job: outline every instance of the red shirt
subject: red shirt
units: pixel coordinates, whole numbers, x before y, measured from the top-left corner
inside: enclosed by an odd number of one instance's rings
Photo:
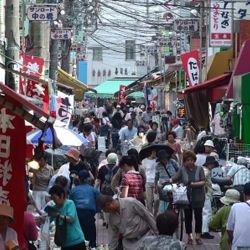
[[[122,179],[121,186],[124,187],[128,186],[128,197],[132,197],[136,199],[141,200],[143,199],[143,179],[140,173],[136,171],[132,171],[132,170],[124,174]]]

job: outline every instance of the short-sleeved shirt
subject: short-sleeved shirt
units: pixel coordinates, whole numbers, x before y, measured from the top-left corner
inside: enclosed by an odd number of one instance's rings
[[[232,231],[233,231],[233,235],[232,250],[235,250],[239,248],[237,247],[246,247],[250,248],[250,242],[249,238],[250,234],[249,235],[250,229],[250,206],[249,206],[244,202],[240,202],[242,203],[237,203],[233,205],[230,211],[227,224],[227,230]],[[250,205],[250,200],[247,200],[248,204]]]
[[[227,175],[233,178],[233,186],[243,185],[250,181],[250,169],[249,169],[243,165],[235,165],[229,170]]]
[[[76,245],[81,243],[85,241],[85,238],[83,233],[79,222],[75,205],[73,201],[67,199],[62,207],[58,207],[56,206],[60,214],[71,217],[73,219],[73,223],[67,223],[67,236],[63,245],[63,247],[68,247]]]
[[[156,168],[157,162],[156,164],[156,159],[152,159],[146,158],[142,160],[142,168],[144,169],[146,177],[146,182],[149,183],[154,183],[155,181],[155,176]]]
[[[139,172],[131,170],[124,174],[122,179],[121,186],[124,187],[129,187],[128,192],[128,197],[132,197],[136,199],[141,200],[143,199],[143,180],[142,176]]]

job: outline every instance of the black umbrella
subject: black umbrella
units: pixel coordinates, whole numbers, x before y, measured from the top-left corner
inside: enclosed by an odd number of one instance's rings
[[[143,160],[145,158],[149,157],[152,151],[160,152],[158,151],[162,150],[165,150],[168,155],[172,156],[172,155],[174,152],[174,150],[169,146],[165,144],[150,144],[145,146],[140,150],[139,155],[140,159]]]

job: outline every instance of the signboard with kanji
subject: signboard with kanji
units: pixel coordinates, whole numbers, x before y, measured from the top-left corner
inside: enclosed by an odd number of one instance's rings
[[[56,6],[37,5],[36,5],[28,8],[27,13],[28,19],[31,21],[53,21],[57,19],[58,15],[58,10]]]
[[[225,1],[211,0],[211,6],[210,4],[211,9],[210,14],[210,46],[215,47],[228,47],[232,46],[232,13],[233,15],[232,8],[232,2],[228,1]]]
[[[55,30],[51,30],[51,39],[56,40],[66,40],[71,39],[72,35],[72,33],[71,29],[53,29]]]
[[[198,31],[199,27],[199,24],[197,19],[175,19],[174,21],[173,28],[175,31],[180,32],[194,32]]]
[[[197,51],[190,51],[190,52],[183,54],[180,56],[182,63],[184,69],[186,73],[188,78],[189,86],[197,85],[199,82],[200,75],[199,62],[199,52]]]
[[[250,0],[227,0],[228,2],[232,2],[233,4],[234,15],[234,20],[250,20]]]

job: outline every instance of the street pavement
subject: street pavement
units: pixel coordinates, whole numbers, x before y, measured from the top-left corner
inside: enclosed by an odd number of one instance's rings
[[[186,248],[189,250],[193,250],[191,249],[200,250],[219,250],[220,233],[211,233],[216,237],[213,239],[207,240],[203,240],[203,245],[199,246],[194,244],[195,245],[189,246]],[[104,246],[108,243],[108,237],[107,239],[108,234],[108,230],[103,226],[103,222],[98,215],[96,220],[97,230],[97,241],[99,246],[101,245],[105,245]],[[184,238],[184,242],[187,242],[187,238]]]

